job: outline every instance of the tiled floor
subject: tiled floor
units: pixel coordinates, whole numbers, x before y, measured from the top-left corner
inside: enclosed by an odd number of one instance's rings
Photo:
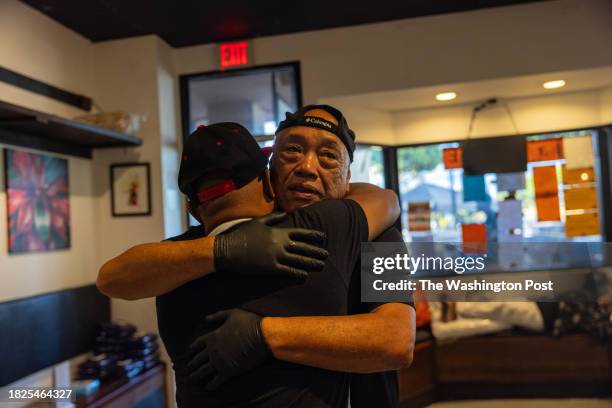
[[[450,402],[440,402],[429,405],[427,408],[612,408],[612,399],[514,399],[510,400],[473,400]]]

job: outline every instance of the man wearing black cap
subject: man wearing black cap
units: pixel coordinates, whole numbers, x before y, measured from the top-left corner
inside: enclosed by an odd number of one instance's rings
[[[339,337],[361,323],[353,319],[339,320],[346,312],[350,273],[356,264],[361,242],[380,232],[394,221],[399,211],[394,194],[380,190],[377,197],[365,201],[357,194],[350,200],[327,200],[293,212],[278,226],[311,228],[326,232],[329,256],[324,271],[312,274],[305,280],[212,274],[158,297],[157,302],[160,333],[174,364],[177,382],[177,401],[181,407],[243,405],[324,407],[345,405],[347,394],[347,375],[338,371],[288,363],[271,358],[284,347],[274,341],[282,338],[286,320],[301,319],[293,316],[322,316],[303,318],[301,325],[311,329],[319,327],[318,333],[302,339],[302,343],[328,360],[329,347],[316,342],[337,342]],[[186,145],[180,172],[181,188],[195,204],[192,209],[204,223],[204,232],[175,238],[181,240],[218,234],[217,239],[233,246],[232,229],[241,219],[268,214],[273,208],[273,196],[265,161],[254,139],[240,141],[232,133],[248,134],[246,129],[234,124],[220,124],[209,126],[191,135]],[[369,349],[360,358],[361,364],[375,370],[381,366],[380,359],[383,341],[367,341]],[[194,358],[187,346],[201,333],[209,334],[207,349],[198,348]],[[408,358],[403,352],[410,353],[407,348],[401,352],[385,350],[383,355],[399,366]],[[198,171],[192,172],[188,163],[194,153],[198,157]],[[223,321],[223,331],[213,330],[216,321]],[[268,322],[264,316],[285,316]],[[330,324],[334,324],[336,333],[326,333]],[[341,344],[332,345],[335,352],[341,352]],[[198,139],[207,145],[195,143]],[[199,154],[192,151],[195,146]]]
[[[346,193],[350,176],[349,165],[353,158],[355,136],[341,112],[328,105],[308,105],[293,113],[287,113],[286,118],[277,129],[271,168],[278,202],[283,210],[290,211],[324,198],[342,198]],[[352,374],[351,379],[351,407],[399,407],[399,393],[396,371],[387,372]],[[349,313],[354,314],[385,310],[400,311],[410,309],[410,320],[405,322],[406,326],[414,327],[414,305],[411,298],[407,298],[405,304],[361,303],[360,271],[356,269],[352,275],[349,294]],[[372,241],[378,242],[403,242],[403,237],[397,229],[393,227],[386,230]],[[314,196],[304,197],[295,192],[301,184],[306,184],[315,189]],[[320,152],[329,154],[331,148],[331,157],[336,159],[331,161],[324,157],[314,160],[315,153]]]
[[[302,108],[294,113],[289,113],[277,130],[271,167],[278,205],[288,212],[304,207],[325,198],[342,198],[349,191],[350,163],[355,146],[354,135],[340,111],[328,105],[310,105]],[[337,336],[329,336],[330,343],[328,348],[323,347],[304,350],[304,338],[312,338],[315,334],[303,320],[283,321],[284,326],[281,330],[284,335],[277,338],[270,332],[266,338],[269,343],[277,342],[280,346],[272,346],[276,358],[297,363],[351,372],[351,407],[394,407],[400,405],[396,371],[382,371],[395,367],[382,363],[375,370],[359,359],[342,358],[345,347],[353,347],[358,351],[363,345],[362,339],[369,334],[370,322],[364,321],[358,326],[362,331],[351,332],[353,341],[342,343],[342,330],[336,330]],[[356,268],[351,277],[349,293],[349,313],[372,318],[376,315],[389,325],[390,330],[383,327],[379,334],[383,336],[392,335],[393,327],[402,326],[409,331],[404,333],[414,341],[414,308],[411,298],[406,300],[406,304],[361,303],[360,298],[360,271]],[[396,228],[389,228],[375,239],[381,242],[403,242],[401,234]],[[195,345],[196,350],[202,349],[202,360],[215,353],[210,351],[211,335],[209,334]],[[218,357],[216,362],[210,362],[207,366],[222,366],[228,362]],[[231,354],[235,351],[229,346],[224,346],[218,354]],[[335,350],[339,359],[325,354],[322,350]],[[239,333],[241,328],[231,324],[227,329]],[[201,366],[197,356],[192,363],[196,366]],[[311,326],[312,330],[319,330],[320,326]],[[223,334],[224,326],[216,331]],[[235,364],[241,359],[229,360]],[[337,343],[334,349],[332,341]],[[332,325],[335,319],[330,319]]]
[[[290,224],[320,229],[327,233],[331,265],[319,274],[311,275],[302,286],[289,279],[240,276],[232,277],[228,274],[211,274],[158,298],[158,310],[160,331],[177,370],[178,400],[184,406],[205,404],[224,406],[229,403],[266,401],[264,405],[282,406],[300,400],[301,406],[341,406],[346,396],[346,376],[337,372],[277,362],[269,358],[276,348],[268,349],[261,330],[265,321],[257,315],[341,315],[346,313],[347,288],[351,270],[357,257],[360,242],[367,239],[366,234],[376,234],[395,219],[399,210],[394,194],[379,190],[376,198],[365,201],[356,194],[352,197],[362,205],[349,201],[327,201],[290,214]],[[217,167],[207,171],[206,161],[198,160],[207,177],[192,178],[188,166],[192,153],[188,149],[195,143],[187,143],[181,170],[181,179],[196,180],[190,184],[181,182],[181,188],[198,206],[196,215],[204,221],[206,230],[192,231],[180,237],[181,243],[193,244],[206,232],[214,234],[220,230],[215,225],[239,217],[263,215],[272,209],[271,193],[266,171],[258,178],[261,168],[247,176],[238,157],[245,144],[231,144],[232,138],[224,138],[227,128],[220,133],[218,124],[193,133],[190,142],[199,133],[209,133],[214,143],[200,150],[206,152],[205,156],[223,158]],[[216,332],[217,347],[232,344],[242,348],[239,367],[216,367],[209,373],[203,372],[204,366],[195,371],[185,371],[188,358],[185,354],[186,345],[200,331],[207,328],[188,316],[178,317],[186,311],[197,310],[198,315],[240,305],[247,311],[232,313],[226,323],[246,331],[244,336],[226,336]],[[390,364],[401,366],[410,356],[410,344],[400,351],[384,348],[393,340],[370,340],[366,354],[357,357],[374,370]],[[255,376],[247,374],[232,381],[218,391],[203,391],[201,385],[194,386],[187,375],[209,381],[213,389],[229,376],[242,373],[260,364]],[[335,325],[342,335],[342,326],[351,331],[358,322],[350,320],[327,323],[328,318],[306,318],[306,327]],[[234,230],[217,237],[216,242],[226,242],[227,246],[235,248],[234,239],[223,239]],[[283,318],[267,325],[273,334],[275,328],[283,328]],[[185,258],[173,258],[186,269],[193,267]],[[230,125],[231,131],[239,134],[247,131],[237,125]],[[235,185],[249,181],[249,177],[257,178],[237,190]],[[322,344],[313,346],[324,352],[328,346]],[[189,253],[188,246],[183,246],[176,251]],[[250,163],[260,161],[254,153]],[[222,150],[227,145],[228,154],[225,158]],[[380,333],[379,328],[373,327],[372,334]],[[216,317],[229,316],[224,311]],[[364,211],[370,225],[365,224]],[[213,354],[211,361],[220,361]],[[315,255],[309,248],[307,255]],[[322,332],[324,340],[330,336]],[[313,342],[319,336],[310,336]],[[251,251],[251,257],[259,256]],[[380,356],[388,358],[381,362]],[[254,152],[257,148],[245,149]],[[217,248],[226,248],[221,243]]]
[[[293,114],[301,117],[302,123],[291,122],[278,132],[273,165],[275,182],[281,187],[277,189],[279,201],[284,208],[292,209],[312,203],[326,197],[342,197],[348,190],[348,164],[354,148],[353,136],[344,122],[328,112],[332,109],[312,109]],[[310,320],[275,320],[303,329],[300,335],[296,330],[285,330],[292,338],[276,338],[289,347],[299,346],[294,350],[273,350],[274,355],[278,358],[303,364],[352,372],[370,372],[397,368],[397,361],[384,358],[405,344],[411,350],[414,332],[414,314],[407,305],[373,305],[381,307],[357,309],[359,294],[355,290],[355,273],[351,282],[351,297],[357,299],[352,301],[351,312],[372,312],[360,317],[359,324],[354,326],[355,332],[338,330],[337,320],[329,317],[329,324],[335,327],[334,333],[339,336],[328,336],[328,343],[311,344],[312,353],[306,353],[298,348],[303,345],[303,337],[317,339],[312,333],[321,334],[318,326],[306,324]],[[382,388],[391,387],[386,391],[397,402],[397,384],[378,380]],[[352,347],[356,351],[361,347],[364,352],[347,355],[342,352]],[[374,332],[380,336],[369,336],[373,321],[378,325]],[[369,351],[360,340],[372,338]],[[411,351],[407,351],[403,355],[404,363],[411,358]],[[352,342],[338,342],[342,336],[352,338]],[[387,404],[372,394],[371,398],[383,405]],[[380,343],[375,340],[381,338],[387,347],[383,350]],[[372,359],[361,358],[369,352]],[[358,405],[359,401],[353,398],[353,406]],[[352,392],[358,391],[361,387],[353,387]],[[372,385],[369,378],[365,385]],[[394,241],[398,238],[384,240]]]

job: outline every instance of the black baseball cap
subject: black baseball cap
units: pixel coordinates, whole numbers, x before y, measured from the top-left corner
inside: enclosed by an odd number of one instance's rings
[[[215,198],[235,189],[239,189],[258,177],[262,175],[267,166],[268,156],[264,153],[248,130],[239,124],[231,122],[223,122],[199,127],[189,136],[184,144],[178,178],[179,189],[192,201],[200,202]],[[194,186],[195,182],[206,175],[218,171],[226,171],[229,175],[229,179],[203,192],[195,191]]]
[[[294,113],[286,112],[286,118],[279,125],[275,133],[278,133],[287,128],[295,126],[304,126],[318,128],[331,132],[339,138],[347,148],[351,162],[353,159],[353,153],[355,149],[355,133],[349,127],[345,117],[339,110],[329,105],[308,105],[301,108]],[[316,109],[324,110],[329,113],[338,121],[338,125],[321,118],[313,116],[304,116],[307,112]]]

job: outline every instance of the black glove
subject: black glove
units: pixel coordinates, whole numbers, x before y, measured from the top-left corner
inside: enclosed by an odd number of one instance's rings
[[[190,360],[187,366],[189,378],[193,382],[204,385],[206,390],[210,391],[215,389],[228,380],[260,365],[273,356],[264,338],[261,326],[262,317],[256,314],[239,309],[219,311],[206,317],[206,323],[210,325],[221,325],[216,330],[201,336],[190,345]]]
[[[285,218],[286,214],[282,213],[272,213],[241,224],[229,232],[216,237],[214,244],[214,260],[215,270],[221,272],[228,272],[245,275],[278,275],[296,278],[306,278],[309,272],[318,272],[323,270],[328,253],[323,247],[325,236],[322,232],[306,229],[272,227]]]

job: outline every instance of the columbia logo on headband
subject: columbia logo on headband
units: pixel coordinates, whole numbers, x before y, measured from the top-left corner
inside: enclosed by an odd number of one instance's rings
[[[305,122],[314,124],[324,126],[330,129],[333,129],[333,125],[331,123],[318,118],[312,117],[306,117],[304,120]]]
[[[294,113],[286,112],[285,119],[279,125],[275,133],[276,134],[290,127],[297,126],[306,126],[323,129],[332,133],[338,137],[346,147],[351,161],[353,160],[353,153],[355,149],[355,134],[348,126],[346,120],[340,111],[328,105],[308,105],[301,108]],[[305,114],[312,110],[318,109],[327,112],[337,120],[337,124],[328,120],[314,116],[306,116]]]

